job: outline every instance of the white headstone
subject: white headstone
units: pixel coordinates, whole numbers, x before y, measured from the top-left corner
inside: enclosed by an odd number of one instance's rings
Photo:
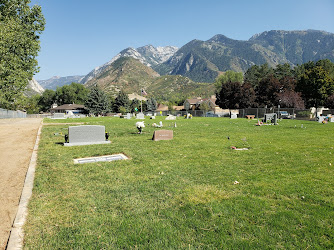
[[[145,117],[143,113],[138,113],[136,117],[136,119],[145,119]]]

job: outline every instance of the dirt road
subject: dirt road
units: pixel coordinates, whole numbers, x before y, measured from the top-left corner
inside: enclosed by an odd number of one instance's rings
[[[38,129],[43,119],[36,119],[32,118],[30,119],[0,119],[0,249],[4,249],[6,245],[10,232],[12,224],[15,218],[25,178],[35,143]]]

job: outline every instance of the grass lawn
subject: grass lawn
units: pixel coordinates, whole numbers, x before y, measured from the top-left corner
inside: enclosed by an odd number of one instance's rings
[[[68,147],[62,147],[63,137],[53,133],[67,133],[68,124],[43,126],[38,156],[33,195],[29,205],[29,214],[25,229],[25,249],[125,249],[134,248],[149,249],[204,248],[208,249],[221,248],[239,249],[244,248],[288,248],[309,249],[334,247],[334,123],[324,124],[309,121],[281,120],[278,126],[255,126],[256,120],[219,118],[194,118],[190,120],[179,118],[176,128],[172,127],[175,121],[166,121],[159,117],[153,122],[163,121],[164,129],[174,129],[174,140],[155,142],[151,140],[155,128],[148,126],[153,120],[145,119],[146,127],[141,135],[136,133],[135,119],[130,120],[106,117],[65,120],[60,122],[82,122],[93,125],[105,125],[110,135],[111,144]],[[124,161],[81,164],[73,164],[73,158],[123,153],[132,159]],[[230,146],[249,147],[248,151],[231,151]],[[55,122],[47,119],[43,122]]]

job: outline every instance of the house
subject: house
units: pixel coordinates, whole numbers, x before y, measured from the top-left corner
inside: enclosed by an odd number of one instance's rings
[[[208,109],[208,110],[213,111],[215,112],[217,108],[219,109],[219,106],[215,104],[216,100],[216,96],[214,95],[213,95],[209,98],[203,98],[199,97],[190,99],[187,99],[184,103],[184,109],[187,110],[199,110],[201,109],[201,105],[206,104]]]
[[[64,104],[60,106],[52,105],[52,107],[50,110],[51,113],[63,113],[68,114],[70,110],[74,115],[82,114],[84,114],[88,113],[88,112],[87,108],[84,105],[78,104]]]
[[[195,110],[199,102],[201,102],[202,98],[200,97],[196,97],[198,98],[187,99],[185,100],[184,105],[183,104],[185,110]]]

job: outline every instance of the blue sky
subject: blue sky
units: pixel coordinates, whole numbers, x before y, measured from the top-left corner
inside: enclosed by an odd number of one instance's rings
[[[230,38],[240,40],[247,40],[254,34],[272,30],[298,30],[313,29],[322,30],[334,33],[334,1],[330,0],[251,0],[228,0],[116,0],[31,0],[32,4],[41,5],[46,21],[45,30],[41,36],[41,50],[38,57],[40,72],[34,77],[39,80],[43,80],[56,76],[85,75],[95,68],[107,62],[122,50],[128,47],[138,47],[150,44],[154,46],[162,46],[171,45],[179,47],[194,39],[207,40],[217,34],[222,34]]]

